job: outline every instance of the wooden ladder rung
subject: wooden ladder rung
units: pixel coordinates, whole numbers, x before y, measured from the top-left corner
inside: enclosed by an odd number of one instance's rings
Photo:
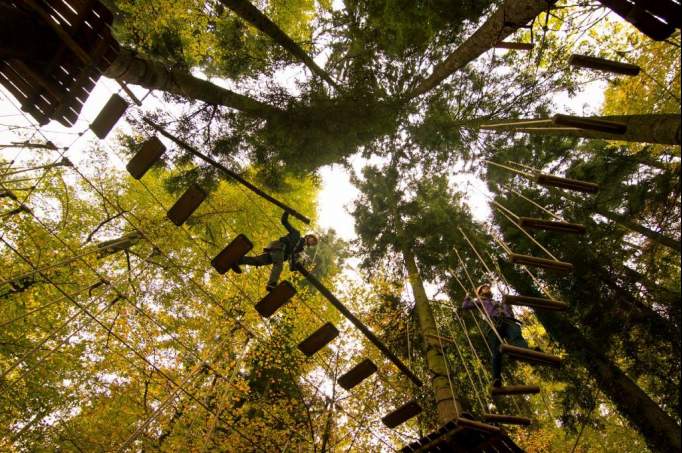
[[[595,193],[599,191],[599,185],[594,183],[573,179],[544,174],[538,174],[535,179],[538,184],[545,186],[550,186],[585,193]]]
[[[239,234],[236,238],[229,243],[217,256],[212,259],[211,264],[219,274],[224,274],[245,255],[251,250],[253,249],[253,243],[243,234]]]
[[[164,153],[166,149],[165,145],[155,136],[154,136],[144,142],[141,148],[129,162],[126,167],[127,171],[137,180],[141,179],[144,175],[160,158]]]
[[[410,401],[386,415],[381,419],[383,424],[387,427],[393,429],[410,419],[421,413],[422,409],[418,403],[414,401]]]
[[[568,307],[567,303],[550,299],[529,296],[517,295],[510,295],[504,294],[501,302],[511,305],[533,307],[533,308],[556,311],[566,310]]]
[[[495,433],[502,431],[499,427],[485,423],[477,421],[462,417],[458,417],[457,420],[457,425],[480,431]]]
[[[313,355],[320,350],[338,336],[339,332],[332,323],[327,322],[298,345],[298,349],[304,354],[309,357]]]
[[[527,394],[538,394],[540,391],[540,387],[535,385],[510,385],[508,386],[496,387],[492,387],[491,394],[494,396],[516,395]]]
[[[515,264],[526,265],[564,272],[569,272],[573,270],[573,265],[570,263],[558,261],[533,256],[511,253],[513,254],[509,254],[510,261]]]
[[[177,226],[181,226],[192,214],[199,206],[207,196],[207,193],[196,184],[192,184],[168,211],[166,216]]]
[[[584,225],[560,221],[556,221],[538,218],[519,217],[517,223],[521,226],[525,228],[558,232],[576,234],[585,234],[587,229],[583,226]]]
[[[499,41],[493,46],[496,48],[510,49],[517,50],[532,50],[534,46],[532,43],[516,42],[503,41]]]
[[[349,390],[358,385],[364,380],[373,374],[377,371],[377,366],[369,359],[364,359],[343,375],[339,377],[338,382],[340,386],[346,390]]]
[[[483,420],[490,423],[511,424],[518,425],[527,426],[531,425],[532,421],[531,419],[526,417],[514,416],[498,414],[487,414],[487,413],[483,415]]]
[[[624,75],[635,76],[640,73],[640,67],[634,64],[626,63],[590,56],[578,54],[572,54],[569,58],[568,63],[572,66],[591,69]]]
[[[614,134],[624,134],[627,130],[627,124],[595,118],[572,116],[573,115],[556,114],[552,119],[553,124],[560,126],[573,127],[581,129]]]
[[[274,314],[278,309],[284,305],[296,294],[296,290],[291,283],[285,280],[280,282],[277,286],[264,297],[256,304],[255,308],[262,317],[267,318]]]
[[[113,94],[102,110],[91,124],[90,127],[97,137],[101,139],[105,138],[121,117],[125,112],[129,104],[118,94]]]
[[[500,351],[512,358],[525,362],[542,364],[555,367],[559,367],[562,361],[559,357],[533,350],[505,344],[500,345]]]

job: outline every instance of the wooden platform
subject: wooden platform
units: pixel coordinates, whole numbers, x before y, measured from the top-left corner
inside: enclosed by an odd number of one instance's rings
[[[400,451],[405,453],[418,452],[434,452],[499,453],[524,453],[503,430],[498,428],[493,431],[486,431],[466,426],[460,422],[450,422],[438,430],[404,447]]]
[[[529,296],[515,295],[509,295],[505,294],[502,298],[502,302],[511,305],[532,307],[532,308],[556,311],[566,310],[568,308],[568,304],[564,302],[543,298]]]
[[[52,18],[52,25],[71,37],[90,58],[94,65],[88,65],[55,33],[55,39],[58,43],[56,51],[47,64],[25,59],[12,59],[0,60],[0,83],[17,99],[22,109],[30,115],[42,126],[53,119],[66,126],[74,125],[83,106],[100,75],[110,66],[119,53],[119,45],[113,37],[110,28],[114,17],[99,1],[77,0],[61,0],[57,1],[35,0],[34,3],[47,15]],[[9,4],[18,8],[34,20],[46,23],[42,17],[23,0],[9,0]]]

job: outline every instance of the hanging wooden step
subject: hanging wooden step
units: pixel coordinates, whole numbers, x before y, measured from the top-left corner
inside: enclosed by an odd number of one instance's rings
[[[572,54],[569,58],[568,63],[572,66],[591,69],[618,74],[633,76],[640,74],[640,67],[636,65],[590,56],[577,54]]]
[[[9,198],[16,201],[17,199],[16,195],[12,192],[8,190],[3,190],[5,191],[0,191],[0,198]]]
[[[350,370],[341,376],[338,380],[339,385],[346,390],[349,390],[358,385],[364,380],[373,374],[377,371],[377,367],[370,359],[365,359]]]
[[[386,415],[381,419],[383,424],[387,427],[393,429],[410,419],[421,413],[422,409],[418,403],[414,401],[410,401]]]
[[[168,211],[166,216],[177,226],[181,226],[192,214],[204,200],[207,196],[206,192],[196,184],[192,184]]]
[[[559,367],[562,361],[559,357],[533,350],[505,344],[500,345],[500,351],[512,358],[529,363],[536,363],[554,367]]]
[[[521,226],[527,229],[532,229],[574,234],[586,234],[586,229],[583,225],[561,221],[557,221],[538,218],[519,217],[517,223]]]
[[[532,307],[532,308],[555,311],[560,311],[565,310],[569,307],[567,303],[550,299],[529,296],[515,295],[510,295],[504,294],[501,302],[511,305]]]
[[[526,255],[511,253],[509,256],[510,261],[515,264],[532,266],[552,270],[565,272],[569,272],[573,270],[573,265],[570,263],[558,261]]]
[[[509,424],[527,426],[531,425],[532,421],[531,419],[526,417],[514,416],[498,414],[483,414],[484,421],[490,423]]]
[[[277,286],[264,297],[256,304],[255,308],[262,317],[268,318],[274,314],[278,309],[284,305],[296,294],[296,290],[291,283],[285,280],[280,282]]]
[[[100,257],[112,254],[129,249],[133,245],[137,243],[143,236],[138,231],[134,231],[119,238],[100,242],[96,245],[99,251],[98,256]]]
[[[522,50],[527,51],[532,50],[534,46],[532,43],[516,42],[500,41],[495,44],[494,48],[497,48],[517,50]]]
[[[154,136],[144,142],[141,148],[129,162],[126,167],[127,171],[137,180],[141,179],[144,175],[160,158],[164,153],[166,149],[165,145],[155,136]]]
[[[495,433],[499,432],[502,430],[496,426],[462,417],[457,418],[457,425],[463,427],[480,431]]]
[[[338,336],[339,332],[332,323],[328,322],[321,327],[298,345],[298,349],[304,354],[309,357],[313,355],[320,350]]]
[[[239,234],[236,238],[227,245],[216,257],[212,259],[211,264],[220,275],[224,274],[253,248],[253,243],[243,234]]]
[[[625,124],[601,119],[568,115],[560,114],[555,114],[552,119],[553,124],[558,126],[571,127],[588,130],[613,134],[624,134],[628,128]]]
[[[120,95],[114,93],[90,126],[90,128],[99,139],[104,139],[127,110],[128,104]]]
[[[595,193],[599,191],[599,185],[594,183],[546,174],[540,174],[535,177],[536,182],[541,185],[560,188],[585,193]]]
[[[535,385],[510,385],[508,386],[496,387],[492,387],[491,392],[492,396],[521,395],[530,394],[538,394],[540,391],[540,387]]]

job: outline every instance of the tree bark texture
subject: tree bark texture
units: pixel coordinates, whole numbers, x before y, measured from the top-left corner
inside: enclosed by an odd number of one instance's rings
[[[666,413],[633,381],[607,356],[600,351],[598,346],[589,341],[582,332],[561,314],[537,310],[536,315],[552,339],[559,342],[572,358],[583,365],[591,374],[603,392],[615,405],[619,411],[645,438],[648,444],[655,452],[679,452],[682,447],[680,429],[675,420]],[[538,295],[537,291],[518,272],[511,270],[506,273],[511,279],[516,288],[525,294]]]
[[[412,99],[429,91],[449,76],[490,49],[498,42],[503,40],[521,27],[527,24],[538,15],[547,9],[553,1],[541,0],[505,0],[499,9],[465,41],[443,61],[435,66],[432,73],[408,94],[408,98]]]
[[[461,406],[450,384],[446,363],[437,340],[438,331],[436,327],[435,321],[414,256],[409,250],[404,249],[402,254],[407,271],[409,281],[415,300],[415,310],[421,334],[423,338],[426,350],[424,352],[427,365],[432,377],[431,384],[435,396],[438,421],[441,426],[452,420],[456,419],[462,410]]]
[[[257,29],[271,38],[279,45],[306,65],[312,72],[320,77],[334,87],[339,88],[336,83],[323,69],[319,67],[307,53],[281,29],[256,7],[247,0],[219,0],[226,6],[244,20],[249,23]]]
[[[681,145],[682,123],[679,114],[665,114],[622,115],[604,116],[596,116],[591,118],[622,123],[628,127],[624,134],[616,134],[580,129],[552,126],[533,126],[525,127],[503,126],[493,130],[498,131],[511,131],[544,135],[590,138],[597,139],[644,143],[672,145]],[[481,125],[498,123],[502,120],[492,120],[481,123]],[[512,122],[516,120],[508,120]]]
[[[197,77],[184,70],[169,68],[158,62],[147,59],[136,54],[131,50],[122,48],[117,58],[105,72],[104,76],[116,79],[129,84],[138,85],[148,89],[164,91],[186,98],[202,101],[210,104],[230,107],[256,117],[267,119],[281,112],[279,109],[246,96],[234,92]]]

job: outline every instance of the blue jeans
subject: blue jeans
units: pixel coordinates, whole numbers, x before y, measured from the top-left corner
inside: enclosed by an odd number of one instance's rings
[[[522,335],[519,324],[508,318],[503,318],[499,319],[494,319],[495,325],[501,337],[506,340],[511,345],[524,348],[528,348],[528,344]],[[487,341],[492,351],[492,368],[493,380],[497,380],[501,379],[502,365],[502,354],[500,350],[501,343],[497,336],[489,326],[486,337]]]

